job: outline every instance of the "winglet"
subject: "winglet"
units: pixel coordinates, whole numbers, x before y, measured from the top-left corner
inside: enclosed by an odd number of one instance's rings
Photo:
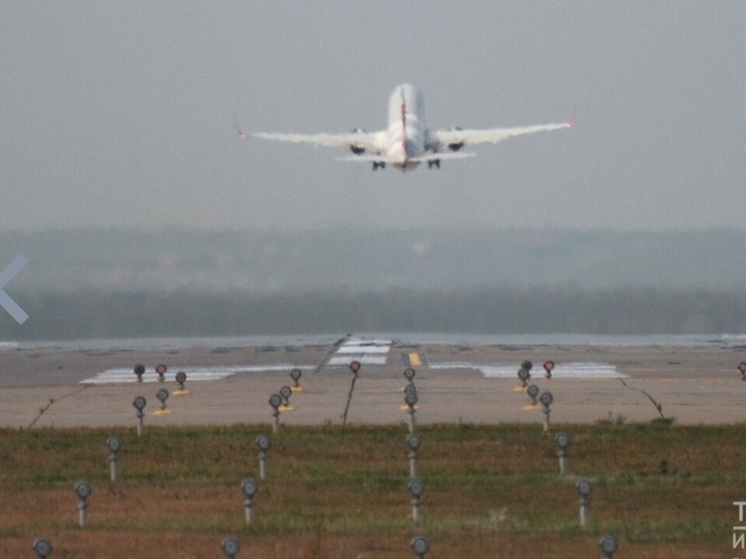
[[[238,117],[235,113],[233,119],[233,124],[239,137],[243,139],[246,138],[246,134],[240,126],[238,121]]]
[[[573,128],[575,124],[576,120],[576,107],[574,107],[573,110],[571,119],[566,123],[568,128]]]

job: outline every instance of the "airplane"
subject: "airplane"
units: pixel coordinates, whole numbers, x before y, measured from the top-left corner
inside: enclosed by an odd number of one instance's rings
[[[573,127],[575,119],[562,123],[506,128],[482,129],[462,129],[455,126],[445,130],[430,130],[425,126],[424,95],[416,86],[405,84],[396,87],[389,100],[388,128],[377,132],[367,132],[359,128],[345,134],[307,134],[254,132],[253,136],[268,140],[313,144],[317,146],[349,148],[354,155],[337,159],[347,161],[372,162],[372,170],[385,169],[388,164],[402,172],[415,169],[423,162],[427,162],[429,168],[440,168],[441,160],[460,159],[476,155],[460,151],[465,145],[488,142],[495,143],[516,136]],[[245,136],[239,129],[239,135]]]

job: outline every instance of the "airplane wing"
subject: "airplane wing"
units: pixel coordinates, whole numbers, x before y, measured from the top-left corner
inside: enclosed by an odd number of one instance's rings
[[[268,140],[310,144],[318,146],[329,147],[355,148],[376,151],[386,151],[386,131],[370,132],[372,133],[360,131],[341,134],[328,134],[324,133],[308,135],[306,134],[284,133],[266,133],[262,132],[252,133],[253,136]]]
[[[430,142],[437,145],[450,145],[483,143],[487,142],[494,143],[513,137],[521,135],[545,131],[549,131],[573,127],[573,122],[568,122],[564,123],[549,124],[520,127],[487,129],[480,130],[468,129],[461,130],[455,129],[432,131],[430,133]]]

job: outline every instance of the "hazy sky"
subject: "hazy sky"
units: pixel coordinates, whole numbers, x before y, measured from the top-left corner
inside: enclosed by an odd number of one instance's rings
[[[336,0],[321,2],[1,2],[0,20],[0,229],[101,226],[299,229],[359,225],[407,228],[434,225],[606,227],[623,230],[746,226],[746,2],[598,2],[500,2],[492,1],[366,2]],[[372,131],[385,127],[388,95],[403,81],[419,85],[425,93],[428,123],[432,128],[512,126],[565,121],[577,110],[577,127],[474,147],[477,158],[443,162],[441,171],[371,172],[369,165],[335,161],[347,151],[239,138],[233,126],[234,114],[246,131],[345,132],[359,126]]]

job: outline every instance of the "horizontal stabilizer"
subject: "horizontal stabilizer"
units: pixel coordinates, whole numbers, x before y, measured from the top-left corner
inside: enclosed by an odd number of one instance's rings
[[[458,159],[463,159],[475,156],[477,154],[465,152],[446,152],[442,153],[431,153],[423,156],[408,158],[407,162],[423,162],[439,160]],[[388,164],[396,164],[402,162],[399,160],[393,160],[385,155],[367,154],[355,155],[336,158],[340,161],[367,162],[384,162]]]
[[[475,153],[467,152],[441,152],[436,153],[432,153],[424,156],[409,158],[409,161],[419,161],[423,162],[435,160],[444,160],[463,159],[473,157],[477,155]]]

